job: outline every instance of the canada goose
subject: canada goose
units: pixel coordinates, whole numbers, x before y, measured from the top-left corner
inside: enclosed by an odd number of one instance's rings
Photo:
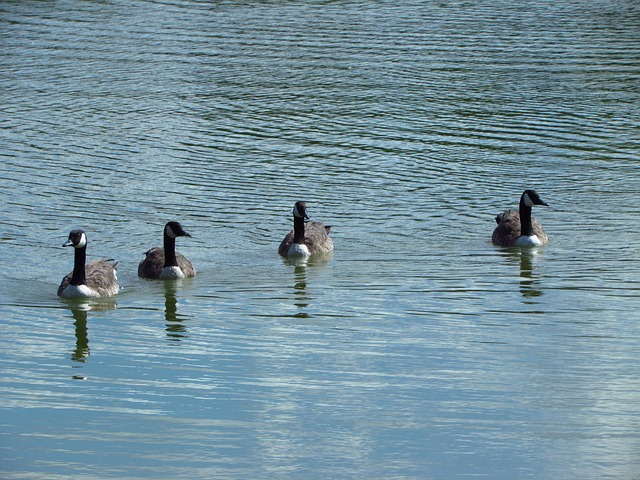
[[[542,226],[531,214],[533,205],[540,205],[549,206],[539,196],[534,190],[525,190],[520,198],[519,207],[519,211],[511,209],[504,212],[496,216],[497,226],[493,232],[492,237],[493,243],[502,246],[536,246],[545,245],[549,242],[547,236]]]
[[[175,251],[175,239],[180,236],[191,237],[191,235],[185,231],[179,222],[171,221],[166,224],[164,228],[164,248],[156,247],[149,250],[145,254],[145,258],[139,263],[138,270],[138,276],[143,278],[152,279],[177,279],[181,278],[192,277],[196,275],[196,271],[192,263],[185,257]]]
[[[117,261],[114,265],[108,260],[95,260],[85,265],[87,240],[86,233],[80,229],[70,231],[68,239],[62,247],[74,246],[74,270],[64,277],[57,291],[57,295],[63,297],[106,297],[117,294],[119,290],[116,273]]]
[[[322,253],[327,253],[333,251],[333,244],[332,240],[329,236],[330,226],[326,226],[319,222],[310,221],[305,224],[305,220],[309,220],[305,202],[297,201],[293,208],[293,218],[294,228],[285,237],[279,246],[278,253],[283,256],[294,257],[302,257]]]

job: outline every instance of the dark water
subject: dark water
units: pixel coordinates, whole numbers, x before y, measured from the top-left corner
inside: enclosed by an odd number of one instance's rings
[[[640,6],[634,1],[559,2],[0,2],[0,175],[0,256],[5,270],[0,285],[0,391],[0,472],[3,478],[515,478],[637,479],[640,468],[640,206]],[[81,226],[89,233],[89,257],[119,259],[121,294],[109,301],[70,303],[56,298],[57,283],[71,269],[72,253],[60,247],[70,230]],[[550,238],[549,246],[531,251],[503,250],[489,243],[496,213],[516,204],[523,188],[535,188],[551,206],[535,209]],[[298,198],[308,201],[311,216],[333,226],[334,256],[299,266],[285,262],[275,252],[289,227],[291,207]],[[196,263],[198,277],[178,283],[141,281],[135,271],[144,251],[160,243],[162,224],[178,218],[194,238],[179,240],[178,249]]]

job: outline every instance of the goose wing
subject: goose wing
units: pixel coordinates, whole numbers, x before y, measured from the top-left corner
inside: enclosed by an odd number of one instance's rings
[[[181,269],[185,277],[192,277],[196,275],[196,271],[194,266],[191,261],[190,261],[184,256],[176,251],[176,257],[179,268]]]
[[[542,226],[538,220],[534,217],[532,217],[532,223],[533,233],[538,237],[542,244],[543,245],[544,245],[548,244],[548,238]]]
[[[492,237],[493,244],[494,243],[501,246],[513,246],[517,238],[521,236],[521,229],[519,212],[516,210],[510,209],[496,216],[497,225],[493,232]]]
[[[86,276],[86,285],[100,294],[100,296],[108,296],[117,294],[119,290],[116,271],[118,263],[112,263],[108,260],[96,260],[87,264],[85,268]]]
[[[333,250],[333,244],[332,240],[329,236],[331,226],[326,226],[319,222],[311,222],[305,225],[305,242],[311,254],[318,253],[327,253]]]
[[[159,277],[161,271],[164,265],[164,249],[160,247],[156,247],[145,252],[145,258],[138,264],[138,277],[153,279]]]
[[[65,276],[62,280],[57,291],[57,296],[62,296],[63,292],[70,282],[72,277],[72,272],[71,272]]]
[[[278,249],[278,253],[283,256],[286,256],[290,248],[293,243],[294,237],[294,233],[293,228],[284,238],[280,244]]]

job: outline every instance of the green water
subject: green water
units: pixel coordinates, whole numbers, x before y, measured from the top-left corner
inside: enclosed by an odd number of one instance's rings
[[[640,465],[640,317],[638,313],[640,250],[639,8],[634,2],[552,2],[3,2],[0,6],[0,134],[1,138],[0,255],[5,272],[0,283],[0,391],[0,471],[2,478],[344,478],[635,479]],[[58,283],[72,268],[72,252],[61,247],[72,227],[88,231],[88,257],[118,259],[121,294],[101,302],[66,302],[55,296]],[[516,205],[523,188],[535,188],[550,206],[534,210],[550,238],[549,246],[531,251],[499,249],[490,243],[495,214]],[[279,258],[277,246],[291,226],[290,209],[299,198],[307,201],[311,216],[332,226],[334,256],[302,266]],[[177,218],[194,237],[178,239],[178,249],[195,263],[199,276],[181,283],[142,281],[135,272],[145,250],[160,244],[163,224]]]

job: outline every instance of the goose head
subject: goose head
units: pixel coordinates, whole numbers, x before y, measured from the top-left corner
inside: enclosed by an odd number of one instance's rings
[[[542,200],[538,194],[535,190],[528,189],[523,192],[522,196],[522,200],[525,205],[529,207],[536,205],[548,206],[548,204]]]
[[[188,237],[192,237],[189,233],[185,231],[180,223],[176,221],[170,221],[165,226],[165,234],[169,237],[174,239],[181,236]]]
[[[294,218],[301,218],[305,220],[309,220],[310,219],[307,213],[306,203],[302,201],[297,201],[299,202],[296,202],[293,208],[293,214]]]
[[[66,247],[72,246],[77,249],[85,247],[87,243],[87,239],[86,234],[82,229],[74,229],[69,233],[68,240],[61,246]]]

